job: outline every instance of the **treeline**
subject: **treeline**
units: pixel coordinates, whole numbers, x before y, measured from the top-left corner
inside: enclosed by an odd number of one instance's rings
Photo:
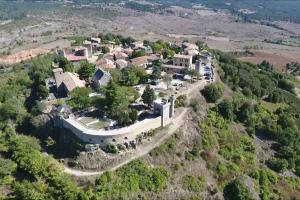
[[[83,190],[68,176],[64,173],[61,165],[53,158],[42,151],[39,141],[35,137],[19,134],[24,133],[32,135],[37,129],[40,123],[37,116],[41,110],[40,100],[47,96],[42,93],[40,88],[45,86],[45,79],[49,77],[51,73],[51,64],[54,60],[54,56],[50,54],[45,56],[40,56],[13,67],[13,71],[5,74],[1,74],[0,97],[0,198],[19,199],[29,200],[36,199],[62,199],[69,200],[71,199],[78,200],[117,198],[125,198],[132,194],[138,192],[141,196],[145,192],[157,192],[165,188],[170,176],[167,170],[161,167],[153,168],[148,167],[147,164],[141,161],[136,161],[114,172],[105,174],[96,181],[96,189]],[[110,86],[108,86],[105,93],[110,101],[112,107],[125,105],[123,100],[128,101],[127,94],[129,91],[123,86],[116,85],[116,83],[111,82]],[[136,74],[137,71],[123,73],[132,73]],[[4,191],[11,191],[5,194]]]
[[[293,93],[294,86],[292,80],[287,76],[278,73],[272,70],[272,66],[268,63],[264,62],[257,66],[247,63],[241,62],[226,54],[217,51],[219,63],[222,70],[221,79],[230,86],[237,94],[231,99],[222,101],[217,107],[220,114],[227,119],[243,123],[247,128],[248,134],[254,134],[276,140],[278,144],[275,157],[270,159],[266,163],[270,168],[278,172],[282,172],[288,169],[300,176],[300,152],[299,148],[300,142],[300,100]],[[261,104],[262,100],[277,103],[278,108],[273,111]]]
[[[53,55],[40,56],[26,62],[26,64],[21,64],[14,66],[13,71],[9,73],[1,74],[0,99],[0,180],[0,198],[4,198],[2,193],[8,188],[10,192],[7,197],[11,199],[85,199],[86,194],[67,176],[63,172],[62,168],[52,157],[42,153],[38,140],[32,137],[20,134],[20,133],[33,134],[39,124],[38,120],[36,116],[42,109],[39,101],[45,97],[44,92],[45,83],[44,81],[49,75],[51,71],[51,64],[53,60]]]

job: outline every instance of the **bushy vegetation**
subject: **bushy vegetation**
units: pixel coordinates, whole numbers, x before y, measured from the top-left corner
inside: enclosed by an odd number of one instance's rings
[[[115,42],[116,45],[120,45],[121,44],[125,46],[125,45],[129,45],[133,42],[136,41],[131,37],[123,37],[122,35],[118,35],[111,33],[103,34],[105,33],[102,33],[98,34],[98,37],[101,38],[102,42],[104,43]]]
[[[110,81],[108,85],[105,89],[105,111],[106,109],[108,115],[113,119],[117,120],[118,124],[122,126],[129,125],[135,122],[137,118],[137,111],[129,108],[129,103],[135,101],[137,97],[138,99],[138,95],[134,94],[137,92],[134,89],[128,90],[128,88],[123,88],[117,85],[114,81]],[[129,97],[132,96],[131,98]]]
[[[125,166],[114,172],[107,172],[102,175],[96,182],[96,192],[95,196],[99,199],[130,199],[130,194],[135,193],[160,192],[165,188],[170,176],[169,172],[165,168],[161,167],[157,167],[151,168],[144,162],[140,160],[136,160],[129,164],[130,165]]]
[[[234,95],[230,98],[219,101],[222,94],[222,86],[214,84],[206,89],[205,97],[211,102],[219,102],[208,111],[207,119],[199,124],[201,128],[201,142],[183,150],[181,154],[184,161],[191,164],[201,156],[207,161],[207,167],[215,172],[214,176],[218,185],[229,199],[252,199],[248,188],[235,178],[241,175],[250,176],[255,182],[261,199],[277,198],[284,196],[279,192],[275,192],[280,186],[279,181],[287,184],[286,188],[296,188],[297,182],[285,178],[279,179],[277,175],[261,166],[257,161],[253,139],[254,135],[261,135],[277,140],[276,153],[265,164],[271,169],[278,172],[290,171],[300,175],[299,131],[299,100],[293,93],[292,78],[274,72],[269,64],[265,62],[257,66],[240,62],[224,54],[217,52],[217,57],[223,70],[221,77],[234,91]],[[0,186],[9,187],[11,192],[8,196],[13,199],[130,199],[137,196],[142,197],[149,193],[158,193],[165,189],[171,177],[170,171],[163,167],[150,167],[146,162],[138,160],[131,163],[114,172],[108,172],[99,177],[96,182],[96,190],[91,189],[85,192],[63,173],[60,165],[50,156],[41,153],[41,148],[36,138],[19,134],[20,133],[32,134],[37,126],[36,117],[41,111],[39,101],[47,97],[44,80],[49,77],[51,70],[51,64],[54,59],[53,55],[38,57],[27,62],[29,66],[25,71],[22,65],[16,65],[11,73],[0,75]],[[70,95],[69,104],[76,109],[83,109],[93,105],[101,105],[101,109],[105,110],[111,118],[116,119],[120,125],[129,125],[137,119],[137,112],[129,108],[129,104],[138,98],[138,93],[130,86],[144,81],[145,71],[137,67],[120,71],[112,72],[113,79],[103,91],[105,98],[97,99],[88,98],[89,92],[86,88],[75,89]],[[187,175],[181,179],[183,187],[190,192],[197,193],[201,192],[205,181],[203,177]],[[177,137],[173,136],[166,143],[155,149],[150,154],[152,158],[161,154],[175,151],[178,143]],[[154,98],[151,89],[147,88],[147,95],[144,95],[145,103],[151,105]],[[194,98],[191,102],[195,112],[199,111],[200,102]],[[268,109],[261,102],[269,101],[277,107],[273,110]],[[82,71],[83,79],[88,79],[90,75],[89,67]],[[114,146],[108,146],[106,150],[112,153],[117,153],[118,149]],[[182,96],[177,103],[180,107],[185,104],[186,97]],[[55,143],[48,137],[47,144],[51,146]],[[182,165],[175,162],[178,171]],[[69,66],[65,70],[74,70]],[[61,61],[65,66],[69,64]],[[245,132],[242,125],[246,128]]]
[[[220,98],[221,98],[223,91],[222,85],[216,83],[212,83],[214,84],[211,84],[207,86],[205,86],[205,88],[201,91],[207,101],[207,102],[214,103]]]
[[[81,110],[84,109],[89,108],[87,107],[91,106],[91,97],[90,99],[89,95],[91,91],[89,88],[75,88],[70,94],[70,100],[67,101],[68,105],[69,105],[74,109],[78,110],[81,109]]]
[[[245,187],[242,182],[236,179],[225,186],[224,191],[224,196],[226,200],[253,200],[253,198],[251,195],[250,191]]]
[[[224,72],[222,79],[230,85],[237,91],[241,90],[235,85],[237,85],[242,89],[249,88],[252,94],[259,98],[259,97],[268,96],[268,100],[275,103],[282,102],[286,103],[284,107],[280,107],[274,113],[267,110],[261,105],[254,101],[250,102],[248,99],[241,100],[235,99],[231,108],[231,112],[235,113],[237,121],[244,123],[246,125],[248,133],[253,134],[261,134],[267,137],[275,139],[280,145],[276,154],[276,158],[269,160],[268,165],[277,171],[283,171],[286,169],[290,169],[299,175],[299,168],[296,167],[300,161],[299,160],[299,149],[295,147],[299,145],[298,141],[289,138],[298,138],[300,126],[298,113],[299,111],[300,100],[293,94],[293,85],[290,78],[273,71],[269,63],[265,62],[257,66],[250,64],[240,62],[224,54],[219,54],[220,65]]]
[[[150,152],[150,156],[155,157],[153,156],[157,156],[163,153],[166,153],[174,151],[176,147],[177,143],[177,139],[174,137],[172,137],[165,142],[165,143],[160,146],[155,148]]]
[[[81,80],[86,80],[84,81],[89,82],[91,78],[95,71],[95,66],[92,64],[86,61],[84,61],[80,63],[80,67],[77,73],[78,73]]]
[[[146,83],[148,80],[148,75],[145,70],[144,68],[138,66],[134,66],[132,67],[127,67],[122,69],[121,71],[121,75],[119,79],[118,78],[114,81],[119,81],[119,84],[127,86],[134,86],[134,85]]]
[[[183,177],[183,187],[188,190],[192,192],[194,192],[199,193],[203,188],[204,183],[205,181],[205,177],[199,176],[201,177],[196,177],[191,175],[187,175]]]
[[[181,95],[177,97],[175,101],[175,106],[176,108],[181,107],[185,107],[187,104],[187,96],[185,95]]]
[[[174,44],[171,44],[167,42],[162,40],[159,40],[155,42],[145,41],[144,40],[144,45],[149,45],[152,49],[154,53],[162,53],[163,57],[166,58],[172,58],[175,54],[180,52],[182,51],[181,47],[178,46]]]
[[[154,90],[152,88],[151,89],[149,85],[147,85],[144,92],[141,97],[142,97],[143,102],[147,105],[150,106],[152,106],[153,103],[156,98],[156,96]]]
[[[132,52],[131,59],[138,58],[136,57],[141,57],[146,55],[146,52],[143,50],[136,50]]]
[[[74,72],[75,68],[74,65],[65,58],[60,56],[56,56],[54,60],[54,62],[58,64],[59,68],[62,68],[64,72]]]

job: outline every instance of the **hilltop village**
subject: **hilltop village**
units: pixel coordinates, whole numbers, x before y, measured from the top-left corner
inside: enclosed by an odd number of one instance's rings
[[[75,40],[71,48],[63,49],[57,49],[55,60],[52,66],[53,77],[47,79],[46,84],[49,91],[49,97],[47,98],[48,110],[55,118],[55,126],[68,129],[84,142],[88,144],[87,148],[101,147],[109,145],[119,146],[119,150],[123,148],[135,147],[139,136],[157,128],[164,127],[171,123],[174,117],[176,107],[187,99],[186,92],[198,83],[207,84],[214,81],[214,71],[212,63],[213,56],[206,50],[202,43],[195,44],[186,42],[178,45],[160,40],[155,42],[145,41],[136,41],[131,38],[124,38],[120,36],[113,36],[109,39],[107,35],[100,38],[87,38],[79,42]]]

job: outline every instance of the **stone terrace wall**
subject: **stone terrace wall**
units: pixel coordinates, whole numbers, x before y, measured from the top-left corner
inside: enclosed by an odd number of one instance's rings
[[[155,129],[161,127],[161,116],[154,118],[150,119],[146,119],[140,122],[138,122],[130,126],[118,129],[110,130],[97,130],[89,129],[71,117],[67,119],[63,118],[60,119],[62,123],[62,127],[70,130],[79,138],[85,142],[93,144],[98,144],[101,146],[105,146],[109,144],[123,144],[126,142],[135,141],[136,137],[141,133],[150,131],[151,129]]]

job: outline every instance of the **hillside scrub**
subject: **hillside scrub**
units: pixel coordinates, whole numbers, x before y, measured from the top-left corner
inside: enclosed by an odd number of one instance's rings
[[[248,189],[238,180],[237,179],[226,185],[226,186],[224,189],[224,194],[225,200],[253,200],[253,198],[250,193]]]
[[[212,83],[214,84],[211,84],[207,86],[201,91],[203,95],[207,101],[207,102],[211,103],[215,103],[217,100],[221,98],[223,92],[223,88],[221,84],[217,83]]]
[[[154,168],[148,167],[146,163],[140,160],[136,160],[114,172],[106,172],[96,180],[96,192],[95,196],[99,199],[126,199],[130,198],[130,194],[136,193],[159,192],[165,188],[170,176],[169,172],[163,167],[156,167]]]
[[[41,112],[40,100],[46,97],[44,80],[51,75],[51,64],[55,59],[53,55],[40,56],[25,62],[30,66],[24,70],[23,65],[17,65],[13,67],[13,71],[0,75],[0,200],[8,187],[10,193],[5,194],[5,198],[14,199],[86,199],[128,199],[150,197],[154,193],[162,193],[174,179],[173,172],[184,169],[185,165],[191,166],[202,158],[206,161],[207,168],[212,171],[217,183],[217,190],[226,192],[228,188],[233,188],[235,198],[243,198],[247,199],[250,189],[247,184],[234,182],[239,176],[246,176],[254,182],[261,199],[291,199],[299,196],[299,178],[293,177],[279,176],[276,172],[289,172],[300,176],[299,137],[300,121],[299,117],[300,101],[292,92],[293,86],[293,81],[290,77],[273,71],[271,66],[267,62],[257,65],[241,62],[220,52],[216,52],[222,72],[220,73],[222,81],[230,86],[234,93],[232,97],[225,100],[220,100],[222,93],[222,86],[213,83],[207,90],[206,97],[208,101],[217,102],[208,112],[207,118],[201,123],[196,120],[195,130],[197,137],[192,143],[186,143],[183,150],[178,148],[180,140],[173,136],[162,145],[151,152],[151,159],[173,152],[181,161],[172,163],[174,170],[170,169],[165,166],[155,165],[142,160],[137,160],[115,171],[105,173],[96,180],[95,187],[84,190],[77,185],[70,177],[63,173],[62,166],[54,159],[45,153],[38,140],[30,135],[40,137],[41,133],[36,130],[41,124],[37,122],[37,117]],[[143,70],[139,68],[116,71],[112,76],[116,79],[107,86],[103,91],[105,98],[86,102],[87,92],[79,92],[73,97],[74,107],[82,108],[98,102],[107,112],[109,116],[114,118],[124,125],[132,123],[136,116],[127,105],[138,97],[136,93],[129,89],[132,84],[139,83],[146,77]],[[270,155],[270,159],[263,163],[258,162],[254,138],[261,135],[265,138],[276,140],[275,156]],[[193,176],[189,173],[184,173],[180,179],[180,187],[198,197],[201,192],[206,189],[203,185],[205,179],[200,174]],[[148,44],[156,51],[160,52],[166,49],[176,51],[181,47],[171,46],[163,41]],[[125,43],[131,42],[131,38],[124,38],[114,35],[101,35],[103,40],[112,37],[116,42]],[[200,111],[202,104],[198,99],[192,99],[190,103],[194,112]],[[276,106],[274,110],[269,109],[261,102],[270,101]],[[184,106],[185,97],[181,97],[178,106]],[[62,63],[66,65],[66,71],[74,69],[66,63]],[[53,145],[53,141],[49,138],[48,143]],[[82,96],[74,101],[76,95]],[[125,110],[120,113],[115,110]],[[109,150],[115,151],[113,147]]]

